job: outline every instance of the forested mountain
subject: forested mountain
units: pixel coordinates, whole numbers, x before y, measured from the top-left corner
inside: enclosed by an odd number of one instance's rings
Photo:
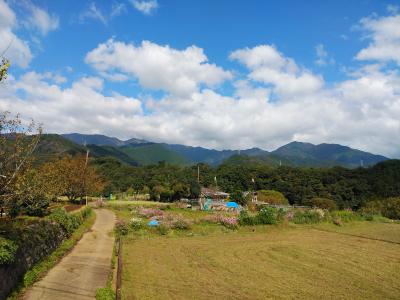
[[[70,134],[62,134],[63,137],[78,144],[83,145],[87,144],[85,145],[93,144],[99,146],[104,146],[106,145],[111,146],[118,147],[131,144],[136,144],[147,143],[147,141],[133,138],[125,141],[119,139],[114,137],[109,137],[104,135],[94,134],[91,135],[87,134],[72,133]]]
[[[375,155],[348,147],[336,144],[324,144],[314,145],[309,143],[293,142],[279,148],[271,153],[291,161],[292,165],[301,166],[332,166],[337,165],[349,167],[368,166],[373,165],[381,161],[387,160],[387,158],[380,155]]]
[[[230,162],[241,160],[242,161],[254,161],[273,166],[291,166],[322,167],[341,166],[351,168],[371,166],[381,161],[388,160],[384,156],[376,155],[336,144],[325,144],[315,145],[308,143],[296,142],[292,142],[277,149],[271,152],[256,148],[244,150],[220,150],[208,149],[201,147],[194,147],[176,144],[156,143],[149,142],[137,139],[132,139],[125,141],[115,138],[102,135],[86,135],[74,133],[62,135],[65,138],[77,144],[75,147],[81,147],[86,144],[92,150],[92,154],[97,157],[103,157],[108,156],[116,158],[122,162],[132,165],[147,165],[156,164],[161,161],[173,164],[184,165],[203,163],[215,166],[220,164],[227,160]],[[238,155],[242,156],[241,158],[233,157]]]

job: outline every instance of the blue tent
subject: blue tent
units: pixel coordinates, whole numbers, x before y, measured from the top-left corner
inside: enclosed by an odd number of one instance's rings
[[[151,220],[148,224],[148,226],[158,226],[159,224],[160,223],[156,220]]]
[[[226,205],[227,208],[233,208],[238,209],[239,207],[239,206],[236,202],[230,201],[232,202],[227,202]]]

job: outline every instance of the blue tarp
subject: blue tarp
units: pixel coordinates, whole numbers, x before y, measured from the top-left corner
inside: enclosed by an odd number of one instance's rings
[[[158,226],[159,224],[157,220],[151,220],[148,224],[148,226]]]
[[[234,208],[238,209],[239,207],[239,205],[235,202],[234,202],[230,201],[232,202],[227,202],[226,205],[227,208]]]

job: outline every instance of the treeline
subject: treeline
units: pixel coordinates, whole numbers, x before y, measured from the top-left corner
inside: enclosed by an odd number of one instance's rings
[[[263,190],[275,190],[284,194],[290,204],[307,205],[314,198],[325,198],[334,200],[339,208],[350,208],[357,209],[364,205],[367,201],[400,196],[400,160],[389,160],[368,168],[348,169],[340,167],[324,168],[272,167],[262,164],[253,163],[237,164],[226,163],[216,167],[211,167],[205,164],[199,164],[200,176],[200,185],[207,187],[218,185],[220,189],[230,193],[236,193],[240,191]],[[145,192],[150,194],[153,200],[170,201],[184,197],[197,197],[200,191],[200,187],[197,183],[197,166],[181,167],[160,163],[154,166],[134,167],[125,165],[112,158],[100,158],[93,161],[99,172],[106,179],[104,194],[123,192],[134,194]]]

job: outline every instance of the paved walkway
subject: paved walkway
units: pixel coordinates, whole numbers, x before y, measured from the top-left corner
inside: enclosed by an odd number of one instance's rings
[[[52,269],[48,273],[43,279],[33,285],[25,294],[24,299],[32,300],[35,299],[47,300],[82,299],[95,299],[95,295],[96,289],[105,286],[109,275],[114,241],[114,239],[109,233],[113,228],[115,221],[115,216],[111,211],[103,209],[95,210],[97,217],[91,231],[87,232],[77,244],[71,252],[65,257]]]

